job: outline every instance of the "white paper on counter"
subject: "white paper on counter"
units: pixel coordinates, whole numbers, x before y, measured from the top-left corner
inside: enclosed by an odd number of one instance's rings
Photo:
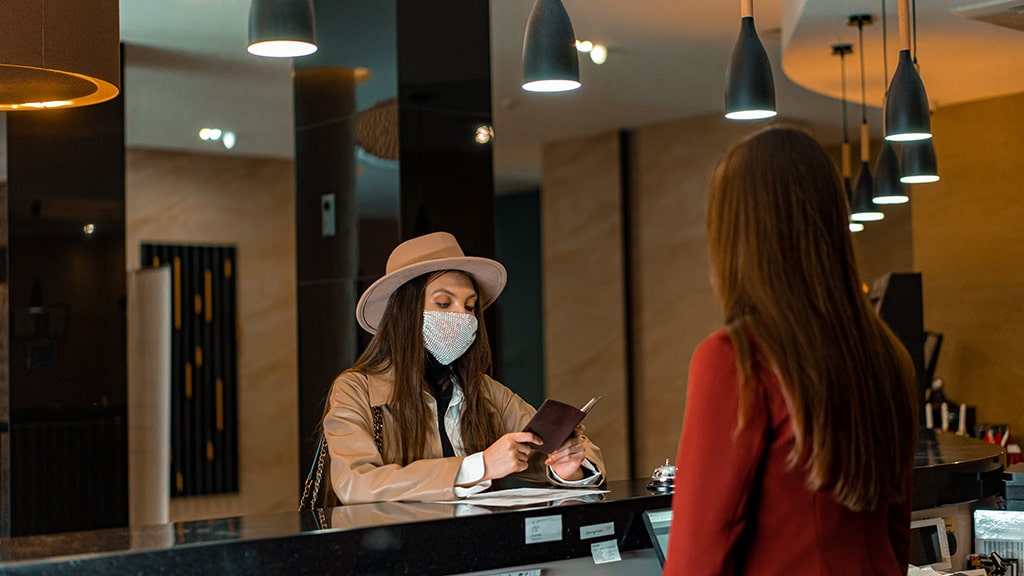
[[[465,498],[456,500],[432,501],[427,502],[451,504],[471,504],[477,506],[510,507],[545,503],[559,500],[570,499],[581,496],[603,494],[609,490],[593,489],[536,488],[517,488],[476,494]]]

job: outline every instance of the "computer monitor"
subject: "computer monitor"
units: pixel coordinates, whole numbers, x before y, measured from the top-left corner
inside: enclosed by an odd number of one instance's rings
[[[642,515],[644,523],[647,529],[653,547],[660,563],[664,566],[668,545],[669,531],[672,519],[672,512],[671,508],[665,508],[661,509],[653,509],[644,511]]]
[[[920,568],[930,567],[936,570],[951,570],[951,558],[949,550],[947,531],[944,518],[939,517],[911,521],[910,548],[910,563]]]

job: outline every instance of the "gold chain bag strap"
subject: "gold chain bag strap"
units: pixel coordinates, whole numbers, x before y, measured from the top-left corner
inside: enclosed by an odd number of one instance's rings
[[[298,510],[311,510],[322,507],[316,504],[321,501],[321,492],[328,454],[328,449],[325,435],[321,433],[313,463],[305,481],[302,495],[300,499]],[[373,418],[373,436],[378,453],[383,456],[383,406],[371,406]]]

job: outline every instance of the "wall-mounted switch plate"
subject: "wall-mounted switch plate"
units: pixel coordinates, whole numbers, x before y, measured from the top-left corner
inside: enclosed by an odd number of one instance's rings
[[[336,233],[336,225],[335,194],[325,194],[321,196],[322,233],[322,237],[334,237]]]

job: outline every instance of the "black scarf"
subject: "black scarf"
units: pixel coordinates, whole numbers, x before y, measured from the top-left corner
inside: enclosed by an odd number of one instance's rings
[[[430,391],[436,402],[437,424],[444,457],[455,457],[455,452],[444,426],[444,416],[451,401],[453,391],[454,371],[452,365],[446,366],[441,364],[428,352],[425,370],[425,378],[430,388]]]

